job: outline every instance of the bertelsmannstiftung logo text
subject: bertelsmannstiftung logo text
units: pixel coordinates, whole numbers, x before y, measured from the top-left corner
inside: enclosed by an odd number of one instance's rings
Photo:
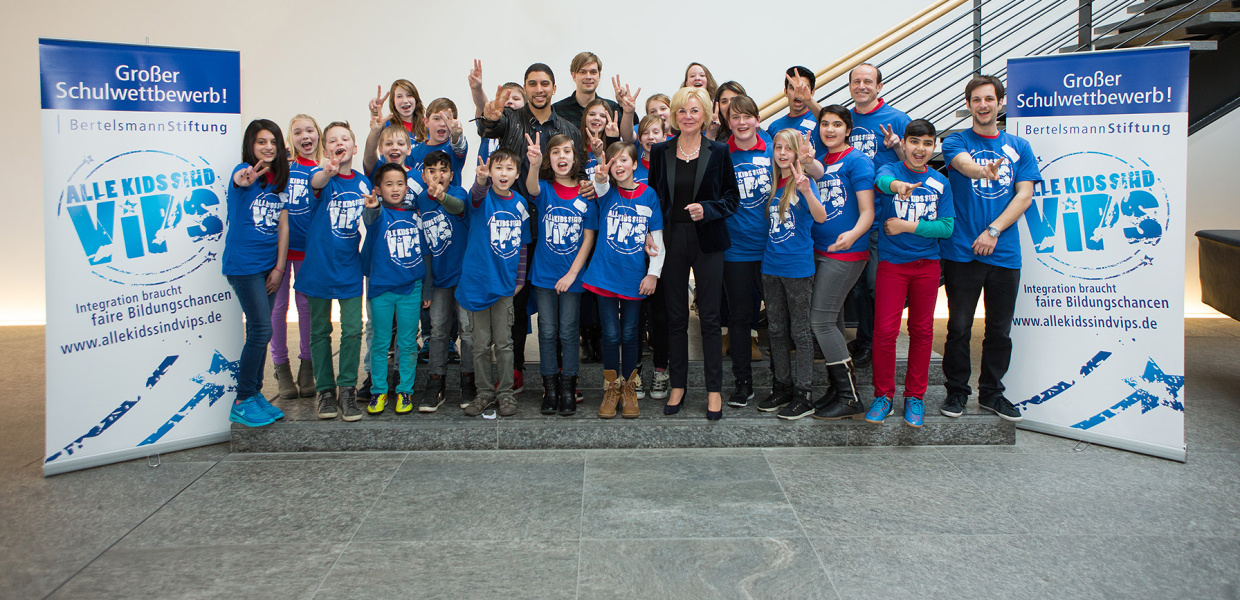
[[[1110,279],[1154,263],[1154,248],[1161,240],[1169,224],[1169,201],[1166,189],[1157,172],[1139,157],[1121,157],[1094,151],[1082,151],[1061,156],[1041,166],[1043,181],[1035,186],[1032,205],[1024,215],[1039,261],[1057,273],[1085,280]]]
[[[225,226],[226,214],[221,199],[224,181],[206,159],[153,150],[135,150],[101,160],[86,157],[63,186],[59,200],[57,219],[72,225],[59,230],[75,237],[91,270],[102,279],[129,285],[159,285],[179,279],[217,257]]]

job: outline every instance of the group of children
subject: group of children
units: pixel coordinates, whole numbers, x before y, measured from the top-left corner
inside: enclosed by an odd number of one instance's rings
[[[461,187],[468,147],[454,103],[443,97],[424,106],[415,87],[404,79],[370,101],[370,129],[363,148],[363,173],[353,168],[358,148],[352,127],[336,121],[321,130],[314,119],[304,114],[290,120],[287,148],[275,122],[254,120],[247,130],[228,193],[229,225],[223,265],[248,320],[233,421],[259,427],[284,416],[260,393],[265,346],[270,342],[282,398],[316,395],[319,418],[350,421],[381,412],[390,404],[398,415],[414,411],[419,323],[430,320],[429,385],[416,404],[420,412],[435,412],[445,402],[448,346],[458,332],[461,343],[461,407],[466,415],[478,416],[492,407],[503,417],[516,413],[511,330],[516,319],[513,298],[528,284],[537,303],[544,413],[573,416],[581,399],[576,390],[582,292],[596,296],[602,332],[603,396],[597,416],[638,417],[641,301],[656,291],[665,252],[660,198],[646,185],[651,145],[666,140],[674,133],[668,97],[651,95],[640,123],[632,123],[633,96],[617,89],[624,111],[622,116],[600,99],[584,107],[579,145],[571,135],[527,136],[524,156],[484,139],[469,192]],[[734,81],[714,91],[716,109],[710,135],[727,136],[741,201],[727,222],[733,247],[725,254],[725,279],[760,288],[766,301],[774,382],[772,393],[757,406],[785,418],[861,418],[878,423],[893,411],[895,335],[906,303],[909,309],[910,371],[905,387],[905,421],[919,428],[923,411],[935,295],[939,284],[939,241],[952,235],[954,210],[948,179],[927,166],[937,141],[934,125],[921,119],[884,131],[887,151],[897,150],[900,160],[876,161],[850,143],[854,112],[837,105],[815,107],[818,117],[790,115],[763,132],[756,103]],[[842,305],[870,259],[871,231],[877,230],[878,275],[875,307],[874,386],[876,399],[867,408],[858,398],[844,341]],[[293,379],[283,330],[291,292],[295,297],[301,331],[300,369]],[[830,386],[825,397],[810,398],[815,337],[826,359]],[[793,112],[809,113],[803,72],[789,69],[788,92]],[[360,407],[356,386],[363,338],[374,394]],[[338,375],[332,367],[332,300],[337,301],[341,331]],[[738,380],[730,406],[742,407],[754,396],[747,368]],[[694,63],[686,74],[686,86],[715,84],[704,66]],[[501,87],[507,109],[524,104],[521,86]],[[389,348],[398,361],[399,383],[388,381]],[[370,317],[363,329],[363,295]]]

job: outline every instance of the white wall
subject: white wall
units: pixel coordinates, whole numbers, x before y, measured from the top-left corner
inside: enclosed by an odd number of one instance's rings
[[[1235,111],[1190,137],[1188,145],[1188,189],[1185,309],[1186,314],[1221,315],[1202,303],[1198,265],[1198,241],[1194,234],[1200,230],[1223,229],[1240,230],[1240,193],[1230,177],[1237,165],[1237,153],[1240,149],[1240,111]]]
[[[605,78],[618,73],[645,95],[675,90],[689,61],[705,62],[720,82],[736,78],[760,101],[782,89],[783,69],[794,63],[818,69],[928,4],[930,0],[881,0],[864,3],[868,16],[858,17],[856,3],[756,2],[723,0],[710,3],[632,2],[597,6],[564,0],[501,3],[472,0],[409,3],[380,0],[363,4],[309,0],[293,2],[247,2],[228,0],[193,4],[132,0],[77,2],[45,0],[8,5],[0,33],[1,64],[0,109],[7,117],[9,161],[4,161],[5,192],[0,198],[6,226],[0,244],[0,323],[41,322],[45,319],[37,39],[41,37],[241,50],[242,54],[243,121],[265,116],[283,124],[294,114],[306,111],[324,122],[343,118],[364,127],[367,102],[377,86],[401,77],[415,81],[425,101],[445,95],[473,115],[465,78],[474,57],[483,59],[487,87],[519,78],[530,62],[547,62],[557,71],[560,98],[572,90],[567,64],[576,52],[588,49],[603,57]],[[1240,220],[1222,185],[1192,179],[1189,233],[1197,223],[1240,228]],[[1190,175],[1223,173],[1239,124],[1232,116],[1226,132],[1203,131],[1191,143]],[[1195,240],[1189,240],[1188,310],[1201,310],[1197,285]],[[816,27],[796,36],[792,23]],[[1213,170],[1201,166],[1211,161],[1219,163]]]

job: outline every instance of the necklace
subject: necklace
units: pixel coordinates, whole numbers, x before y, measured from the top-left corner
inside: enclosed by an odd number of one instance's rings
[[[682,156],[686,160],[691,160],[695,158],[699,155],[700,151],[700,143],[698,149],[691,153],[691,154],[683,149],[678,141],[677,147]]]

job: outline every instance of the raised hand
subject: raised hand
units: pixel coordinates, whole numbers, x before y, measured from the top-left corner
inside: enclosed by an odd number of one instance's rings
[[[605,160],[606,156],[599,156],[597,165],[594,174],[595,182],[602,184],[607,182],[611,167],[613,163],[618,157],[618,155],[610,160]]]
[[[429,197],[435,199],[442,199],[446,189],[444,184],[436,178],[434,180],[426,182],[427,186],[427,192]]]
[[[813,194],[813,181],[798,168],[795,172],[794,177],[795,184],[797,189],[805,199],[809,199]]]
[[[390,93],[384,93],[381,84],[377,88],[376,97],[370,100],[369,105],[369,111],[372,117],[378,116],[381,108],[383,104],[387,99]]]
[[[900,181],[893,181],[890,185],[892,192],[896,194],[901,200],[907,200],[912,194],[914,190],[922,185],[920,182],[913,184]]]
[[[880,125],[880,131],[884,137],[884,144],[886,148],[890,149],[899,145],[901,141],[900,137],[894,130],[894,126]]]
[[[504,101],[503,97],[504,93],[503,86],[497,86],[496,95],[493,100],[485,104],[483,108],[483,118],[489,121],[497,121],[502,118],[504,107]]]
[[[801,143],[798,152],[799,162],[802,167],[807,168],[815,159],[814,147],[811,142],[810,134],[804,131],[801,135]]]
[[[591,153],[595,156],[595,158],[601,161],[603,157],[605,149],[603,140],[595,134],[587,129],[588,144],[589,144]]]
[[[378,208],[380,205],[379,199],[376,196],[374,192],[363,196],[364,200],[364,206],[368,208]]]
[[[381,130],[386,119],[377,114],[372,114],[370,118],[370,130],[373,132],[377,132]]]
[[[630,86],[620,84],[619,76],[613,76],[613,85],[616,91],[616,98],[622,109],[627,115],[635,112],[636,105],[642,89],[638,88],[636,93],[630,93]]]
[[[338,152],[336,156],[325,156],[320,163],[320,167],[328,177],[334,177],[339,172],[340,164],[343,154],[342,152]]]
[[[540,144],[540,132],[536,132],[535,137],[531,138],[528,133],[524,135],[527,142],[527,156],[531,170],[536,169],[541,165],[543,155]]]
[[[458,119],[454,119],[450,126],[450,136],[452,140],[459,140],[461,135],[463,134],[463,128],[461,123]]]
[[[489,179],[489,170],[485,162],[484,162],[480,156],[477,161],[476,174],[476,182],[480,185],[485,186]]]
[[[258,179],[269,171],[270,164],[266,162],[260,162],[253,166],[249,166],[238,172],[233,181],[240,187],[248,187],[254,184]]]
[[[785,76],[787,83],[791,85],[793,89],[793,99],[798,99],[804,101],[808,101],[812,98],[812,93],[807,82],[800,78],[793,80],[792,77],[786,74]]]
[[[474,65],[468,76],[468,83],[471,90],[481,90],[482,86],[482,67],[480,59],[474,59]]]
[[[1000,159],[983,167],[983,179],[998,180],[1001,166],[1006,159],[1002,156]]]
[[[617,115],[614,113],[607,113],[607,123],[604,128],[604,136],[611,138],[616,138],[620,136],[619,127],[619,123]]]

